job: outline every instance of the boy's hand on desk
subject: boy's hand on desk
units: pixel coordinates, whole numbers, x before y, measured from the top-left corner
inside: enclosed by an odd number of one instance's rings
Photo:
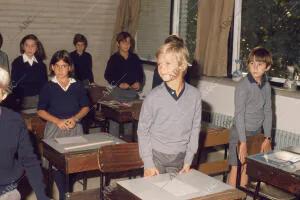
[[[266,138],[262,144],[260,152],[267,152],[272,150],[271,145],[271,140],[267,139]]]
[[[144,177],[150,177],[155,175],[159,175],[159,172],[157,168],[150,168],[152,169],[148,169],[146,170],[145,168],[144,173]]]
[[[140,83],[139,82],[135,82],[135,83],[131,85],[131,88],[133,88],[137,90],[141,89],[140,88]]]
[[[190,172],[193,170],[191,169],[190,168],[190,164],[184,164],[184,166],[183,167],[179,173],[180,174],[182,174],[186,172]]]
[[[241,142],[240,146],[239,147],[239,159],[242,164],[246,163],[245,162],[245,158],[247,155],[247,147],[246,142]]]
[[[120,83],[119,87],[122,89],[127,89],[131,86],[129,84],[125,83]]]

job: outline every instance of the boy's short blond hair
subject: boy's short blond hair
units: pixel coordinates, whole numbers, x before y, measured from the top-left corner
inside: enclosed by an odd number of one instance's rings
[[[174,42],[170,41],[170,42],[163,44],[158,50],[155,55],[156,59],[165,54],[170,53],[175,57],[178,63],[178,66],[191,66],[189,63],[189,53],[187,47],[182,43],[184,42]]]
[[[10,81],[10,77],[8,72],[4,67],[0,65],[0,89],[1,89],[3,93],[4,94],[2,95],[7,94],[11,91],[9,89]]]
[[[254,57],[255,59],[255,61],[262,62],[266,63],[266,66],[269,66],[273,64],[272,56],[271,52],[264,48],[259,46],[258,46],[254,48],[253,49],[250,53],[248,59],[248,65],[249,63],[254,61]]]

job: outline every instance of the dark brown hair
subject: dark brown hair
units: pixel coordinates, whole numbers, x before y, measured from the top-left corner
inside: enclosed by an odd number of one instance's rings
[[[1,32],[0,34],[0,49],[1,49],[3,42],[3,38]]]
[[[170,35],[165,39],[164,43],[166,44],[167,43],[173,42],[178,43],[178,44],[183,46],[184,45],[184,41],[183,40],[180,36],[176,35]]]
[[[119,45],[121,41],[126,41],[128,37],[129,39],[130,37],[130,47],[129,51],[132,52],[133,52],[134,48],[134,41],[131,35],[127,32],[121,32],[117,35],[116,40]]]
[[[271,52],[266,49],[262,47],[258,46],[259,47],[255,47],[250,53],[248,59],[248,65],[251,62],[253,62],[255,58],[255,61],[262,62],[266,63],[266,66],[269,66],[273,64],[272,56]]]
[[[25,51],[24,51],[23,47],[26,40],[34,40],[36,42],[37,48],[36,52],[35,53],[35,57],[37,57],[37,59],[45,60],[46,58],[46,56],[43,45],[42,44],[38,38],[33,34],[29,34],[24,37],[23,38],[20,43],[20,53],[23,54],[24,54]]]
[[[70,66],[69,77],[74,77],[74,71],[73,62],[68,51],[64,50],[60,50],[56,52],[55,52],[50,61],[49,69],[50,75],[50,76],[54,76],[55,74],[53,70],[52,71],[52,66],[54,65],[61,60],[68,64]]]
[[[83,42],[85,46],[86,49],[88,45],[88,42],[85,36],[81,34],[77,33],[77,35],[76,33],[73,39],[73,43],[74,47],[78,42]]]

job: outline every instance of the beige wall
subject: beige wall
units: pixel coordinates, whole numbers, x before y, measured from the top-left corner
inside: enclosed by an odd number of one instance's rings
[[[116,11],[119,0],[10,0],[6,1],[2,0],[0,10],[0,30],[4,38],[2,50],[7,52],[11,63],[19,54],[19,44],[22,38],[27,34],[33,33],[42,41],[48,58],[45,62],[47,66],[51,57],[55,51],[62,49],[73,51],[73,46],[72,41],[75,33],[82,33],[87,37],[89,44],[87,51],[91,53],[93,57],[93,70],[96,82],[100,84],[105,84],[103,75],[107,60],[109,59],[109,53],[114,23],[115,23]]]

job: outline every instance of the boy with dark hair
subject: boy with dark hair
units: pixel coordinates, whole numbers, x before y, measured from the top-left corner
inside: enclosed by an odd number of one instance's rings
[[[73,43],[74,47],[75,45],[75,51],[71,52],[70,55],[73,61],[75,72],[76,79],[77,79],[82,82],[86,86],[91,85],[95,85],[94,78],[92,70],[92,56],[87,52],[86,51],[88,44],[87,40],[85,36],[81,34],[77,34],[74,36]]]
[[[228,181],[229,184],[235,187],[237,183],[236,182],[238,169],[238,165],[241,164],[241,180],[240,185],[244,186],[248,183],[248,178],[246,174],[246,169],[245,158],[247,155],[247,138],[262,133],[262,126],[265,138],[264,141],[260,144],[261,148],[256,150],[257,153],[271,150],[271,139],[272,119],[271,96],[271,87],[264,74],[271,68],[272,60],[272,54],[264,48],[260,47],[256,47],[250,52],[248,60],[248,66],[250,71],[247,76],[237,84],[235,91],[235,108],[234,123],[230,133],[229,155],[229,162],[231,166],[231,169]]]
[[[147,177],[162,173],[168,173],[173,176],[177,173],[182,173],[190,171],[190,166],[198,147],[198,142],[201,123],[201,99],[199,90],[185,82],[183,78],[188,66],[189,54],[187,49],[182,42],[170,42],[161,46],[157,52],[156,56],[158,63],[158,72],[164,82],[152,90],[147,96],[142,106],[138,128],[138,135],[140,156],[144,162],[144,176]]]

